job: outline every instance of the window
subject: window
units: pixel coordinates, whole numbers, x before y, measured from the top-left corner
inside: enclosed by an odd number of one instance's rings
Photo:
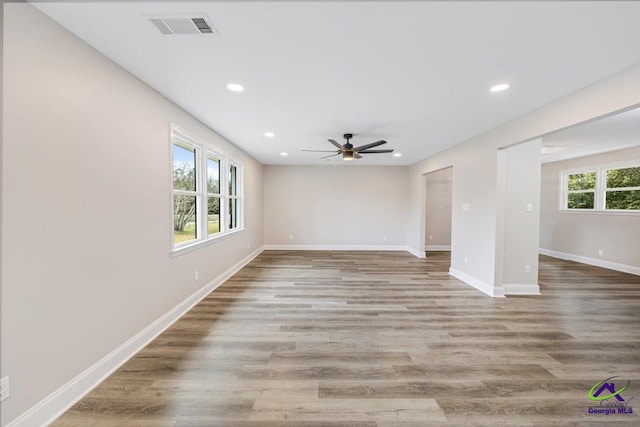
[[[241,163],[230,159],[222,153],[207,146],[190,137],[177,127],[172,125],[172,180],[173,202],[172,212],[173,220],[173,249],[177,250],[198,245],[242,228],[242,195],[241,191],[242,175]],[[228,177],[222,171],[229,171]]]
[[[182,142],[177,142],[173,144],[173,209],[174,245],[197,239],[198,206],[201,203],[197,186],[196,173],[196,168],[198,153],[198,149]]]
[[[240,226],[239,217],[240,196],[239,189],[238,166],[234,164],[230,164],[229,167],[229,229],[235,229]]]
[[[596,171],[571,174],[569,174],[567,180],[568,189],[567,192],[567,209],[595,209],[595,203],[596,177]]]
[[[640,164],[639,166],[607,169],[606,174],[605,205],[605,210],[640,210]]]
[[[212,236],[221,232],[220,214],[221,206],[220,168],[222,160],[214,155],[209,153],[207,156],[207,232],[208,236]]]
[[[609,211],[630,212],[640,212],[640,160],[620,165],[609,165],[581,170],[561,171],[561,195],[560,208],[566,210],[605,212]]]

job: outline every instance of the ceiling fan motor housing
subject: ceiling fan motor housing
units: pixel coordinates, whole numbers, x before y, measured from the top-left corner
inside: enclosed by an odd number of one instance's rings
[[[345,133],[343,136],[347,141],[345,145],[343,146],[345,150],[351,150],[353,149],[353,145],[348,141],[352,138],[353,138],[353,134],[349,133]]]

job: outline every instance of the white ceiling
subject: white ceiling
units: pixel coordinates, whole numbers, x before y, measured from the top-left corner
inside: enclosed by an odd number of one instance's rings
[[[640,2],[335,2],[163,2],[35,3],[38,7],[71,31],[265,164],[324,164],[317,153],[304,153],[301,149],[331,149],[327,137],[341,141],[342,133],[353,132],[355,146],[386,138],[389,147],[403,154],[399,159],[387,154],[373,154],[350,164],[379,165],[411,164],[640,61]],[[221,36],[192,35],[164,36],[143,16],[147,14],[205,12]],[[488,87],[503,81],[511,82],[511,90],[493,95]],[[230,82],[240,82],[246,89],[242,94],[230,93],[224,86]],[[264,138],[264,131],[274,131],[275,139]],[[285,158],[278,154],[285,151],[290,154]]]
[[[545,163],[563,160],[636,146],[640,146],[640,108],[635,109],[561,130],[542,137],[543,152],[542,161]]]

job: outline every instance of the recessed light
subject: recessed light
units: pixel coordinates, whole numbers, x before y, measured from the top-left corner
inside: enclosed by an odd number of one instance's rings
[[[236,92],[242,92],[244,91],[244,87],[240,84],[236,83],[229,83],[228,85],[227,83],[227,88],[229,91]]]
[[[280,155],[283,156],[288,156],[288,153],[286,152],[281,152]]]
[[[268,138],[272,138],[276,135],[272,132],[268,132],[270,131],[264,133],[264,136]]]
[[[490,89],[491,92],[500,92],[509,89],[510,86],[509,83],[502,83],[492,86]]]
[[[394,157],[398,158],[402,156],[402,154],[400,153],[394,153],[393,156]]]

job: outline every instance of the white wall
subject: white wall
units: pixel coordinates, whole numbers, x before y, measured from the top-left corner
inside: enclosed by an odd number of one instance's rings
[[[408,167],[369,167],[354,165],[345,166],[264,166],[264,217],[265,245],[292,245],[369,246],[383,246],[405,245],[405,237],[408,195],[407,185]]]
[[[560,171],[589,166],[603,165],[635,159],[640,160],[640,147],[633,148],[558,162],[543,164],[542,169],[542,203],[540,245],[542,249],[588,258],[596,262],[606,262],[620,264],[616,267],[633,267],[640,272],[640,214],[599,213],[583,213],[559,211],[558,205],[560,187],[559,180]],[[598,254],[598,249],[603,249],[604,256]]]
[[[263,229],[262,165],[86,44],[28,4],[5,4],[4,49],[2,244],[2,332],[1,375],[11,377],[11,396],[2,403],[2,426],[75,377],[262,245]],[[245,163],[246,229],[217,243],[171,259],[171,187],[169,127],[170,120]],[[200,271],[200,280],[194,281],[195,269]]]
[[[425,234],[426,250],[446,250],[451,244],[451,225],[452,203],[452,179],[453,169],[449,167],[426,175],[426,184],[425,229]]]
[[[497,193],[497,149],[535,138],[550,132],[613,112],[632,107],[640,103],[640,65],[636,65],[502,125],[488,131],[452,148],[412,165],[410,169],[410,211],[407,233],[407,244],[416,251],[420,251],[421,241],[425,229],[424,214],[426,191],[423,175],[453,164],[452,260],[452,271],[465,281],[493,295],[496,278],[496,221],[498,208]],[[470,206],[468,212],[462,209],[464,202]]]
[[[502,286],[504,294],[538,294],[538,258],[540,215],[541,138],[498,151],[498,179],[496,253],[496,273],[495,286]]]

